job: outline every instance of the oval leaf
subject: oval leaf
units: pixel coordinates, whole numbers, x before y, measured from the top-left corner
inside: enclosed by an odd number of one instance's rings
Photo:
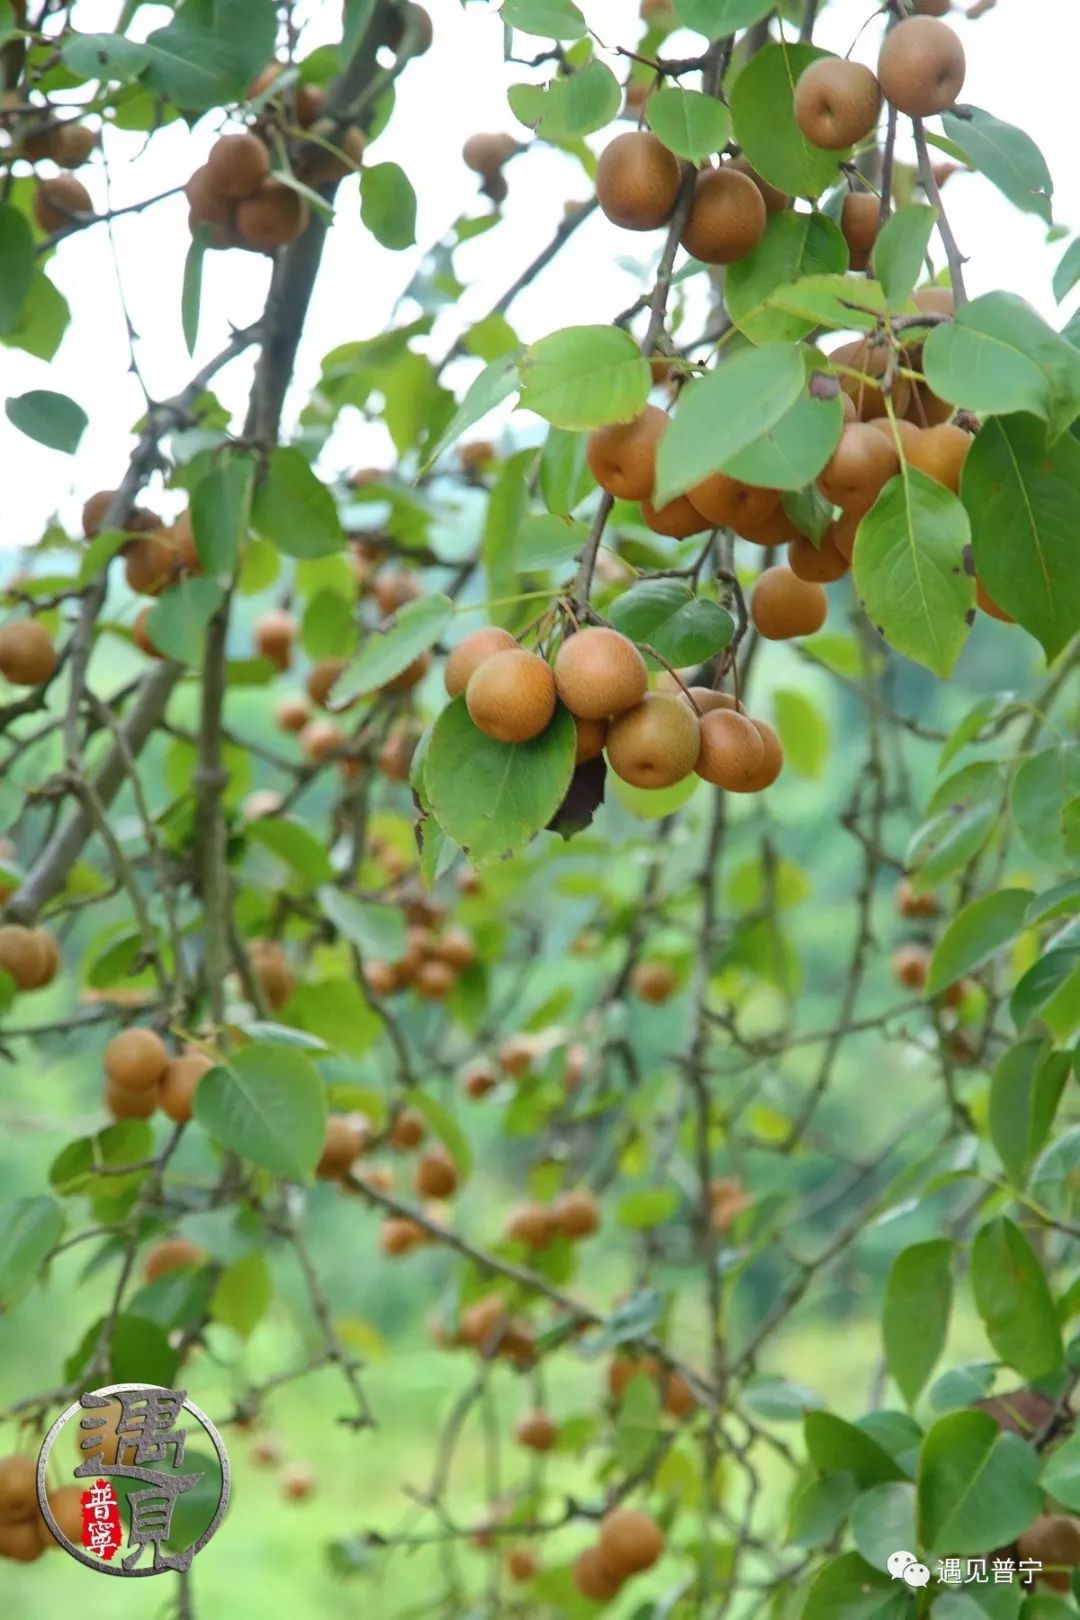
[[[1032,897],[1030,890],[1006,889],[983,896],[967,905],[954,917],[937,943],[931,961],[925,992],[928,997],[936,995],[979,966],[1015,937],[1025,924],[1027,909]]]
[[[373,633],[358,655],[335,683],[332,696],[335,704],[376,690],[401,673],[423,653],[434,646],[453,617],[453,602],[439,592],[408,603],[398,612],[390,629]]]
[[[677,667],[687,667],[701,663],[730,644],[735,626],[729,614],[715,602],[698,599],[684,582],[670,580],[646,581],[624,593],[611,607],[611,621],[618,630],[635,642],[649,644],[664,658]]]
[[[565,796],[572,776],[576,734],[572,716],[560,707],[545,733],[523,744],[503,744],[478,731],[469,716],[464,697],[458,697],[441,713],[432,730],[424,765],[424,782],[432,812],[446,834],[468,854],[475,866],[489,863],[519,850],[549,823]]]
[[[76,450],[88,421],[85,411],[68,396],[47,390],[34,390],[6,400],[5,412],[9,421],[24,434],[49,448],[71,454]]]
[[[730,136],[730,115],[725,105],[714,97],[699,91],[667,88],[649,96],[645,108],[646,120],[653,131],[670,151],[692,162],[699,162],[724,148]]]
[[[781,344],[746,350],[719,364],[714,371],[685,387],[672,423],[662,438],[658,456],[656,502],[661,505],[718,470],[727,470],[728,463],[774,428],[794,405],[802,389],[805,375],[802,353],[794,344]]]
[[[1038,1459],[1035,1451],[1014,1433],[1003,1433],[993,1417],[981,1411],[957,1411],[938,1420],[929,1430],[922,1446],[917,1484],[921,1545],[932,1556],[981,1554],[1005,1545],[1026,1529],[1042,1506],[1042,1494],[1038,1485]]]
[[[952,1298],[952,1243],[942,1238],[910,1246],[897,1256],[889,1273],[883,1310],[883,1340],[887,1367],[909,1407],[913,1405],[943,1350],[947,1334]]]
[[[975,1302],[991,1344],[1002,1360],[1030,1381],[1052,1372],[1061,1363],[1061,1334],[1054,1305],[1040,1262],[1023,1232],[1005,1216],[988,1221],[977,1233],[972,1246],[971,1265]]]
[[[299,1181],[309,1179],[323,1149],[326,1111],[322,1083],[309,1058],[299,1050],[276,1044],[260,1043],[241,1049],[203,1077],[195,1091],[194,1117],[218,1143],[276,1175]]]
[[[285,447],[276,449],[271,454],[267,475],[257,489],[253,505],[252,522],[258,533],[288,555],[306,558],[322,557],[337,552],[345,542],[332,493],[319,481],[299,449]]]
[[[540,340],[528,349],[521,363],[523,389],[520,404],[560,428],[589,429],[610,423],[629,421],[643,409],[651,386],[651,369],[631,336],[617,327],[569,327]]]

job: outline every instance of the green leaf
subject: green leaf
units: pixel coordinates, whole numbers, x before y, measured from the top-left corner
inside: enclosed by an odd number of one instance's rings
[[[1033,754],[1022,763],[1013,778],[1010,794],[1010,806],[1018,834],[1031,853],[1039,859],[1053,862],[1064,860],[1064,806],[1080,789],[1080,749],[1070,743]]]
[[[1032,1164],[1047,1140],[1069,1073],[1068,1054],[1054,1050],[1049,1040],[1032,1039],[1007,1049],[997,1062],[991,1080],[988,1117],[990,1139],[1007,1174],[1015,1186],[1023,1187]]]
[[[725,460],[723,472],[746,483],[789,491],[799,491],[819,475],[837,447],[844,423],[843,410],[839,397],[824,401],[802,394],[776,424],[753,443]]]
[[[535,460],[534,452],[523,450],[510,457],[501,467],[487,504],[480,544],[480,558],[484,568],[488,597],[494,599],[513,596],[519,588],[517,552],[520,530],[529,508],[529,476]],[[530,617],[530,604],[508,601],[501,603],[490,611],[491,622],[506,628],[512,628]]]
[[[539,135],[554,142],[573,142],[604,127],[618,112],[623,94],[613,73],[601,62],[595,59],[571,73],[554,78],[545,86],[523,84],[510,86],[507,95],[511,109],[520,122],[536,130]]]
[[[808,141],[795,122],[793,102],[795,85],[806,67],[826,53],[810,44],[769,44],[752,56],[735,80],[730,95],[735,137],[749,163],[768,181],[791,196],[815,198],[836,180],[839,164],[846,152],[825,152]]]
[[[71,33],[64,38],[60,47],[61,57],[67,67],[82,78],[106,80],[127,83],[137,79],[146,67],[148,57],[145,45],[120,35],[107,33],[89,34]]]
[[[1060,261],[1054,273],[1053,282],[1054,295],[1058,303],[1062,302],[1080,279],[1080,237],[1072,241]]]
[[[61,1197],[100,1191],[103,1185],[118,1189],[127,1178],[116,1175],[103,1178],[100,1173],[104,1170],[115,1171],[121,1167],[144,1160],[152,1150],[153,1132],[149,1125],[142,1120],[123,1120],[109,1126],[96,1134],[77,1139],[64,1147],[50,1165],[49,1184]]]
[[[805,323],[840,330],[872,331],[888,307],[881,284],[854,274],[819,274],[802,278],[791,285],[780,285],[768,298],[769,307],[795,314]]]
[[[1026,415],[985,422],[969,453],[962,478],[962,497],[971,519],[975,568],[991,596],[1041,643],[1049,660],[1065,647],[1080,625],[1080,574],[1075,565],[1075,509],[1080,497],[1080,444],[1068,434],[1048,449],[1039,423]]]
[[[333,875],[333,869],[322,839],[301,823],[282,816],[261,817],[250,823],[247,829],[248,841],[268,849],[293,870],[308,885],[331,882]]]
[[[678,156],[697,163],[722,150],[729,140],[731,121],[727,107],[714,97],[699,91],[670,87],[658,91],[649,97],[645,105],[645,114],[648,125],[667,148]]]
[[[849,1473],[831,1473],[809,1481],[797,1494],[791,1504],[788,1528],[788,1539],[794,1546],[807,1547],[818,1546],[832,1538],[844,1523],[858,1495],[858,1485]]]
[[[681,1198],[677,1189],[672,1187],[650,1187],[637,1189],[624,1196],[617,1205],[616,1216],[621,1226],[634,1230],[648,1230],[664,1223],[680,1208]]]
[[[0,203],[0,335],[5,336],[13,332],[18,325],[25,301],[34,277],[36,254],[32,230],[26,216],[11,203]]]
[[[34,275],[24,300],[17,323],[5,339],[6,343],[44,360],[52,360],[69,325],[70,312],[67,302],[46,274],[38,268]]]
[[[0,1223],[0,1314],[10,1309],[43,1274],[46,1259],[59,1240],[64,1228],[65,1219],[62,1207],[53,1197],[42,1195],[17,1199],[5,1208]]]
[[[634,418],[643,408],[651,387],[651,369],[631,335],[617,327],[590,326],[565,328],[529,346],[520,364],[523,384],[520,407],[533,411],[559,428],[585,430]]]
[[[676,413],[659,446],[655,501],[659,506],[698,483],[717,470],[727,471],[732,459],[774,429],[798,399],[804,385],[805,372],[801,351],[794,345],[783,344],[745,350],[720,363],[714,371],[685,387]]]
[[[950,673],[968,636],[974,608],[974,583],[963,559],[972,534],[965,508],[951,490],[904,464],[901,474],[887,482],[875,505],[859,526],[854,558],[854,583],[871,622],[893,647],[943,678]]]
[[[811,1411],[806,1414],[804,1428],[807,1450],[813,1463],[822,1472],[842,1471],[851,1473],[863,1489],[889,1481],[904,1478],[903,1470],[879,1442],[861,1428],[825,1411]]]
[[[226,1266],[219,1278],[210,1302],[210,1315],[213,1320],[224,1324],[244,1339],[248,1339],[269,1308],[274,1293],[265,1257],[259,1250],[253,1250]]]
[[[109,1375],[111,1381],[121,1384],[136,1382],[156,1383],[166,1387],[172,1385],[180,1360],[179,1352],[170,1345],[164,1330],[154,1321],[123,1312],[116,1320],[109,1344]]]
[[[571,715],[560,707],[548,728],[538,737],[523,744],[502,744],[478,731],[469,716],[464,697],[458,697],[442,712],[433,727],[425,761],[424,781],[433,814],[449,837],[467,853],[475,865],[485,865],[519,850],[547,825],[565,796],[572,775],[576,733]]]
[[[236,567],[242,543],[247,534],[250,518],[255,462],[249,455],[240,453],[230,455],[195,485],[190,498],[192,528],[197,552],[208,573],[231,575]]]
[[[354,616],[354,604],[330,588],[316,591],[307,602],[301,627],[300,640],[305,651],[312,659],[333,658],[348,659],[355,651],[357,632]]]
[[[147,622],[147,634],[160,652],[176,661],[198,665],[201,661],[206,628],[223,600],[223,590],[216,580],[203,576],[197,576],[182,580],[163,593],[153,604]]]
[[[660,1393],[655,1380],[639,1375],[631,1379],[620,1402],[616,1420],[615,1461],[622,1472],[632,1474],[638,1472],[655,1453],[660,1431]]]
[[[397,961],[406,953],[405,923],[400,909],[394,906],[371,901],[362,901],[326,885],[318,891],[318,899],[322,911],[343,937],[365,953],[386,961]]]
[[[976,1305],[990,1342],[999,1357],[1029,1381],[1045,1376],[1060,1365],[1062,1354],[1060,1330],[1054,1305],[1040,1262],[1023,1232],[1005,1216],[985,1222],[974,1238],[971,1256],[972,1285]]]
[[[557,40],[575,40],[584,37],[587,31],[585,21],[578,7],[569,0],[504,0],[499,12],[504,23],[530,35]]]
[[[1038,1015],[1049,1016],[1049,1009],[1056,995],[1070,982],[1080,966],[1080,944],[1072,943],[1065,948],[1050,950],[1025,974],[1016,987],[1010,1002],[1010,1013],[1018,1030],[1024,1029],[1028,1023]]]
[[[678,668],[700,664],[730,644],[735,629],[730,615],[715,602],[697,598],[685,582],[673,580],[650,580],[636,585],[617,599],[610,611],[611,621],[615,628],[635,642],[649,644],[668,662]]]
[[[52,449],[71,454],[75,453],[88,420],[85,410],[66,395],[44,390],[34,390],[17,397],[9,397],[5,404],[5,412],[9,421],[28,437]]]
[[[644,820],[660,820],[674,814],[686,804],[700,788],[702,779],[692,773],[670,787],[658,789],[639,788],[627,783],[612,773],[608,775],[607,784],[616,801],[631,815]]]
[[[540,513],[524,518],[517,535],[517,565],[521,573],[530,573],[540,570],[563,567],[581,553],[588,536],[588,528],[584,523],[545,513]]]
[[[953,404],[982,414],[1031,413],[1045,420],[1056,438],[1080,412],[1080,354],[1057,335],[1024,300],[1006,292],[991,292],[958,310],[955,320],[938,326],[928,335],[923,352],[924,371],[931,390]]]
[[[182,328],[188,354],[192,356],[197,342],[201,305],[203,262],[211,237],[210,227],[204,224],[195,226],[185,260],[182,286],[181,307]]]
[[[540,492],[549,513],[567,518],[595,487],[586,459],[587,437],[580,433],[572,433],[550,426],[540,459]]]
[[[946,1239],[917,1243],[903,1250],[894,1260],[888,1278],[883,1309],[883,1341],[887,1368],[909,1407],[913,1406],[942,1352],[946,1341],[952,1301],[952,1265],[954,1245]]]
[[[786,211],[770,216],[764,238],[749,255],[727,267],[725,278],[725,298],[729,315],[739,330],[755,344],[796,340],[806,335],[816,323],[812,319],[773,307],[767,302],[777,289],[787,287],[801,278],[847,270],[848,248],[839,227],[824,214]]]
[[[1042,1485],[1046,1492],[1070,1512],[1080,1512],[1080,1435],[1074,1435],[1052,1450],[1047,1456],[1042,1476]]]
[[[218,1143],[276,1175],[298,1181],[309,1180],[323,1149],[326,1113],[322,1083],[310,1059],[301,1051],[270,1043],[256,1043],[233,1054],[204,1076],[195,1092],[194,1117]]]
[[[675,0],[675,13],[681,25],[701,33],[711,40],[720,39],[761,20],[775,7],[767,0]]]
[[[909,1549],[918,1545],[916,1522],[916,1487],[912,1483],[896,1481],[880,1485],[860,1495],[854,1506],[851,1517],[852,1538],[859,1553],[873,1568],[888,1573],[888,1559],[899,1549]]]
[[[1024,131],[973,105],[965,104],[962,112],[946,111],[941,118],[946,135],[960,148],[970,164],[985,176],[1020,210],[1038,215],[1049,227],[1053,222],[1052,202],[1053,180],[1040,149]]]
[[[1025,925],[1027,909],[1032,897],[1031,891],[1024,889],[1000,889],[970,902],[949,923],[934,949],[925,992],[928,997],[935,996],[986,961],[1015,937]]]
[[[829,731],[825,717],[817,703],[803,693],[792,689],[781,689],[771,694],[778,733],[782,744],[786,763],[798,774],[811,780],[821,780],[829,754]]]
[[[301,452],[294,448],[278,448],[271,453],[267,474],[256,490],[252,513],[252,522],[258,533],[288,555],[306,558],[326,556],[338,551],[345,542],[332,494],[317,478]]]
[[[1080,878],[1074,878],[1055,886],[1032,900],[1026,921],[1030,927],[1045,921],[1080,911]]]
[[[249,77],[238,71],[235,54],[225,39],[207,29],[179,20],[150,34],[144,46],[147,82],[181,108],[203,111],[241,98]]]
[[[1006,1544],[1027,1528],[1041,1507],[1037,1454],[1016,1434],[1001,1431],[993,1417],[982,1411],[958,1411],[942,1417],[928,1431],[921,1450],[917,1486],[918,1490],[921,1544],[933,1558],[962,1551],[966,1556],[989,1552]]]
[[[519,388],[517,365],[518,356],[516,350],[492,361],[471,383],[449,424],[425,453],[421,468],[422,473],[431,467],[440,456],[466,432]]]
[[[856,1552],[848,1552],[834,1559],[823,1567],[812,1580],[799,1620],[911,1620],[911,1593],[890,1577],[873,1568]]]
[[[403,169],[397,163],[386,162],[363,167],[361,177],[361,220],[382,246],[392,251],[401,251],[414,245],[417,203],[415,192]]]
[[[453,617],[454,609],[452,601],[440,593],[433,593],[408,603],[395,614],[389,630],[373,632],[356,657],[335,683],[334,701],[344,701],[379,689],[401,673],[425,651],[434,646]]]
[[[908,204],[891,215],[882,228],[874,245],[873,254],[874,273],[881,285],[890,309],[900,309],[905,305],[922,274],[929,241],[938,218],[938,209],[926,205]]]

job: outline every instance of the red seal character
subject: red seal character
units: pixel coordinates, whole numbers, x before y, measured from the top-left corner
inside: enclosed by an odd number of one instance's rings
[[[82,1544],[89,1551],[107,1561],[111,1561],[123,1541],[117,1498],[111,1482],[99,1478],[81,1495],[82,1519]]]

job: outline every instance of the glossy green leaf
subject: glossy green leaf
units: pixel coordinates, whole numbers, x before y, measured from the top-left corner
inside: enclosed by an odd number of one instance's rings
[[[967,904],[949,923],[936,945],[931,960],[925,994],[930,997],[935,996],[981,965],[1013,939],[1025,925],[1031,891],[1024,889],[998,889]]]
[[[1053,179],[1037,144],[1022,130],[971,104],[965,104],[961,110],[945,111],[942,121],[946,135],[961,149],[971,165],[982,173],[1020,210],[1036,214],[1048,225],[1052,224]]]
[[[777,730],[783,748],[785,761],[798,775],[817,781],[823,777],[829,753],[829,727],[819,705],[804,693],[793,689],[779,689],[772,692],[771,697]]]
[[[403,169],[392,161],[363,166],[361,180],[361,218],[364,225],[382,246],[392,251],[401,251],[414,245],[417,203],[415,191]]]
[[[895,649],[944,677],[950,673],[968,636],[974,608],[974,584],[964,561],[971,534],[966,509],[952,492],[920,472],[906,468],[887,483],[874,507],[859,526],[853,569],[856,588],[873,625]]]
[[[253,1250],[227,1265],[220,1275],[210,1302],[210,1314],[213,1320],[230,1328],[241,1338],[248,1339],[268,1310],[273,1297],[272,1283],[263,1252]]]
[[[644,108],[647,124],[668,149],[684,159],[697,163],[722,150],[728,142],[731,124],[730,115],[723,102],[700,91],[669,87],[650,95]]]
[[[632,419],[642,410],[651,386],[651,371],[632,336],[617,327],[586,326],[564,328],[530,346],[521,362],[522,390],[520,404],[560,428],[579,430]]]
[[[400,674],[422,654],[437,643],[453,616],[453,602],[441,593],[433,593],[408,603],[396,613],[389,629],[372,632],[355,658],[334,684],[334,702],[344,702],[379,689]]]
[[[849,252],[839,227],[824,214],[785,211],[770,217],[764,239],[750,254],[726,268],[725,301],[733,323],[754,343],[769,343],[804,337],[814,326],[814,319],[779,309],[769,303],[770,295],[802,278],[845,271]]]
[[[844,421],[841,399],[820,400],[804,394],[799,396],[774,427],[764,433],[751,444],[726,459],[722,470],[730,476],[757,486],[795,492],[802,490],[821,473],[839,443]]]
[[[194,1118],[219,1144],[276,1175],[298,1181],[309,1180],[323,1147],[326,1111],[322,1084],[310,1058],[298,1050],[269,1043],[255,1043],[234,1053],[203,1077],[194,1094]]]
[[[88,419],[82,407],[65,395],[46,390],[34,390],[16,397],[9,397],[5,404],[5,413],[9,421],[26,436],[52,449],[71,454],[77,449]]]
[[[611,607],[611,621],[615,628],[635,642],[649,644],[674,667],[689,667],[703,662],[729,645],[735,629],[731,616],[716,602],[697,597],[685,582],[673,580],[651,580],[642,582],[621,595]]]
[[[1062,1352],[1060,1326],[1042,1267],[1025,1234],[1008,1217],[999,1217],[986,1222],[975,1235],[971,1256],[972,1283],[976,1306],[990,1342],[999,1357],[1029,1381],[1047,1375],[1060,1364]]]
[[[329,882],[333,876],[333,870],[323,842],[315,833],[301,823],[286,817],[260,817],[247,826],[247,840],[267,849],[294,871],[308,885]]]
[[[424,781],[432,811],[445,832],[479,867],[523,848],[549,822],[565,796],[572,774],[576,732],[571,715],[560,707],[549,727],[534,740],[520,744],[502,744],[480,732],[473,724],[462,696],[445,708],[433,727],[425,762]]]
[[[774,7],[766,0],[675,0],[675,13],[681,25],[704,34],[710,39],[720,39],[762,20]]]
[[[857,1551],[873,1568],[889,1573],[888,1560],[899,1549],[906,1550],[918,1545],[916,1522],[917,1511],[916,1488],[913,1483],[896,1481],[877,1486],[859,1496],[854,1506],[851,1517],[851,1532]]]
[[[1074,978],[1080,970],[1080,942],[1073,938],[1059,949],[1049,949],[1019,981],[1010,1000],[1010,1014],[1018,1030],[1023,1030],[1030,1021],[1039,1016],[1048,1017],[1050,1007],[1056,997]]]
[[[965,464],[961,493],[971,520],[975,567],[991,597],[1041,643],[1049,659],[1057,656],[1080,627],[1080,574],[1075,565],[1075,510],[1080,497],[1080,443],[1068,434],[1048,449],[1040,423],[1027,414],[988,421],[977,436]]]
[[[791,284],[778,286],[768,297],[768,307],[795,315],[805,324],[840,330],[854,329],[871,332],[887,309],[887,301],[880,283],[856,274],[833,274],[805,276]]]
[[[43,1274],[46,1259],[62,1235],[65,1219],[61,1205],[51,1195],[21,1197],[5,1207],[0,1222],[0,1313],[9,1310]]]
[[[1055,333],[1024,300],[1010,293],[990,292],[958,310],[955,320],[935,327],[926,340],[923,353],[924,370],[931,389],[950,403],[982,414],[1031,413],[1046,421],[1056,437],[1080,412],[1080,354]]]
[[[10,203],[4,201],[0,206],[0,336],[6,336],[16,328],[33,279],[36,257],[33,235],[29,222],[24,214]]]
[[[332,493],[319,481],[301,451],[284,446],[271,452],[267,474],[256,490],[252,512],[252,522],[258,533],[289,555],[307,558],[326,556],[339,551],[344,539]]]
[[[216,580],[201,575],[184,579],[164,592],[151,607],[147,623],[147,633],[154,646],[164,655],[179,662],[198,665],[201,661],[207,626],[223,601],[224,593]]]
[[[991,1141],[1003,1166],[1014,1185],[1023,1187],[1030,1167],[1046,1142],[1068,1077],[1069,1063],[1068,1053],[1055,1051],[1048,1040],[1034,1039],[1010,1047],[999,1058],[992,1075],[989,1100],[988,1127]]]
[[[516,353],[508,353],[492,361],[471,383],[451,421],[425,453],[422,469],[426,471],[449,447],[457,442],[466,432],[519,388]]]
[[[194,486],[190,499],[192,529],[199,558],[209,573],[231,575],[236,567],[242,544],[247,535],[250,516],[255,467],[254,459],[243,453],[236,453],[222,461]]]
[[[1022,762],[1014,775],[1010,791],[1010,806],[1018,834],[1031,853],[1041,860],[1061,862],[1065,857],[1064,832],[1064,808],[1080,791],[1080,747],[1067,743],[1032,754]]]
[[[504,0],[499,12],[505,24],[531,35],[558,40],[574,40],[582,38],[586,32],[586,23],[578,7],[569,0]]]
[[[404,920],[399,908],[376,901],[362,901],[335,888],[325,887],[319,890],[319,902],[323,912],[343,937],[359,948],[362,953],[368,953],[384,961],[397,961],[404,955],[407,943]]]
[[[735,137],[751,165],[770,183],[792,196],[816,198],[835,181],[843,152],[827,152],[807,141],[795,121],[793,103],[795,85],[806,67],[826,53],[811,45],[779,43],[767,45],[753,55],[737,76],[730,94]]]
[[[498,600],[513,597],[521,589],[518,579],[518,546],[520,531],[530,506],[529,480],[535,461],[534,453],[523,449],[507,459],[500,468],[487,503],[480,543],[480,557],[484,568],[487,596],[499,604],[490,610],[490,621],[505,628],[518,628],[532,616],[530,603]]]
[[[550,427],[540,458],[540,493],[549,513],[566,518],[577,509],[595,485],[586,463],[587,437],[582,433],[572,433],[557,427]]]
[[[892,1456],[870,1435],[861,1428],[825,1411],[810,1411],[803,1422],[807,1450],[813,1463],[821,1472],[842,1471],[851,1473],[863,1488],[903,1478],[903,1471]]]
[[[572,73],[552,78],[546,86],[527,84],[512,85],[507,93],[509,104],[516,118],[544,138],[557,142],[572,142],[603,128],[618,112],[622,97],[618,82],[606,64],[594,59]]]
[[[917,1485],[921,1546],[933,1557],[955,1554],[959,1548],[966,1555],[985,1553],[1007,1544],[1030,1524],[1041,1505],[1036,1452],[1015,1434],[1002,1432],[993,1418],[981,1411],[959,1411],[940,1418],[927,1433],[921,1452]]]
[[[886,1287],[882,1327],[886,1365],[909,1407],[913,1406],[944,1349],[952,1305],[952,1271],[954,1247],[949,1240],[939,1239],[915,1244],[901,1251],[892,1264]]]
[[[801,1613],[801,1620],[911,1620],[911,1593],[890,1577],[873,1568],[856,1552],[849,1552],[831,1560],[812,1578]]]
[[[658,455],[656,501],[661,505],[718,470],[726,470],[732,458],[769,434],[792,408],[804,387],[804,362],[798,346],[783,344],[745,350],[720,363],[711,373],[685,387],[670,427],[662,438]]]
[[[904,306],[922,275],[929,242],[938,217],[937,209],[926,205],[908,204],[890,215],[880,232],[874,245],[873,258],[874,273],[880,284],[891,309],[900,309]]]

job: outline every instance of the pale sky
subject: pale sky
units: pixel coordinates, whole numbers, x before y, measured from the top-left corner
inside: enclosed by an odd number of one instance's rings
[[[361,226],[356,181],[344,182],[306,332],[286,423],[293,421],[325,353],[339,343],[376,335],[390,324],[392,307],[424,254],[460,213],[487,210],[459,156],[465,136],[478,130],[506,130],[527,139],[504,100],[506,86],[530,75],[501,61],[503,31],[493,6],[426,0],[435,25],[435,46],[399,80],[397,109],[387,130],[369,149],[371,162],[394,159],[409,173],[419,197],[418,247],[401,254],[382,249]],[[4,494],[0,549],[34,543],[54,511],[74,533],[84,496],[122,477],[143,397],[128,367],[127,344],[107,229],[99,224],[60,247],[49,272],[71,303],[75,321],[51,365],[12,349],[0,349],[3,395],[44,387],[70,394],[86,408],[91,421],[74,458],[38,447],[0,418],[0,457]],[[1076,171],[1075,50],[1080,33],[1072,0],[998,0],[997,8],[974,24],[954,13],[969,61],[963,98],[1019,125],[1042,147],[1055,181],[1055,219],[1071,230],[1080,225],[1080,172]],[[166,397],[225,342],[230,322],[243,326],[259,315],[269,275],[269,262],[238,251],[207,255],[200,337],[194,361],[185,353],[180,324],[181,281],[187,244],[186,205],[182,196],[115,222],[115,240],[143,372],[152,395]],[[576,161],[539,143],[509,168],[510,194],[501,225],[458,252],[458,271],[470,291],[439,323],[431,348],[439,354],[461,327],[480,317],[551,236],[567,198],[587,198],[589,185]],[[1066,241],[1047,246],[1041,221],[1018,212],[979,175],[952,177],[943,196],[960,245],[970,259],[966,277],[971,295],[1001,287],[1024,296],[1058,326],[1076,305],[1076,295],[1057,311],[1050,280]],[[588,220],[552,267],[514,306],[511,320],[525,341],[567,324],[605,323],[635,298],[640,284],[622,265],[657,252],[662,233],[639,237],[616,229],[598,215]],[[152,140],[113,131],[107,138],[114,208],[181,184],[204,158],[222,120],[209,114],[191,132],[179,120]],[[348,414],[321,468],[330,473],[387,460],[387,439]],[[588,20],[606,45],[636,43],[638,0],[580,0]],[[843,53],[873,8],[869,0],[831,0],[815,38]],[[73,21],[83,31],[110,30],[116,21],[116,0],[76,0]],[[313,0],[298,9],[312,19],[312,41],[331,37],[341,14],[338,0]],[[252,364],[242,359],[215,386],[227,404],[242,413]],[[98,207],[106,207],[106,175],[100,155],[80,171]],[[865,31],[854,56],[873,65],[880,30],[876,23]],[[136,14],[141,34],[168,20],[164,9],[147,5]],[[666,53],[693,52],[700,39],[672,35]],[[597,148],[627,125],[618,124],[591,139]],[[521,37],[523,54],[534,55],[544,42]],[[451,376],[460,394],[470,373],[460,367]],[[626,70],[612,54],[607,59],[621,79]]]

